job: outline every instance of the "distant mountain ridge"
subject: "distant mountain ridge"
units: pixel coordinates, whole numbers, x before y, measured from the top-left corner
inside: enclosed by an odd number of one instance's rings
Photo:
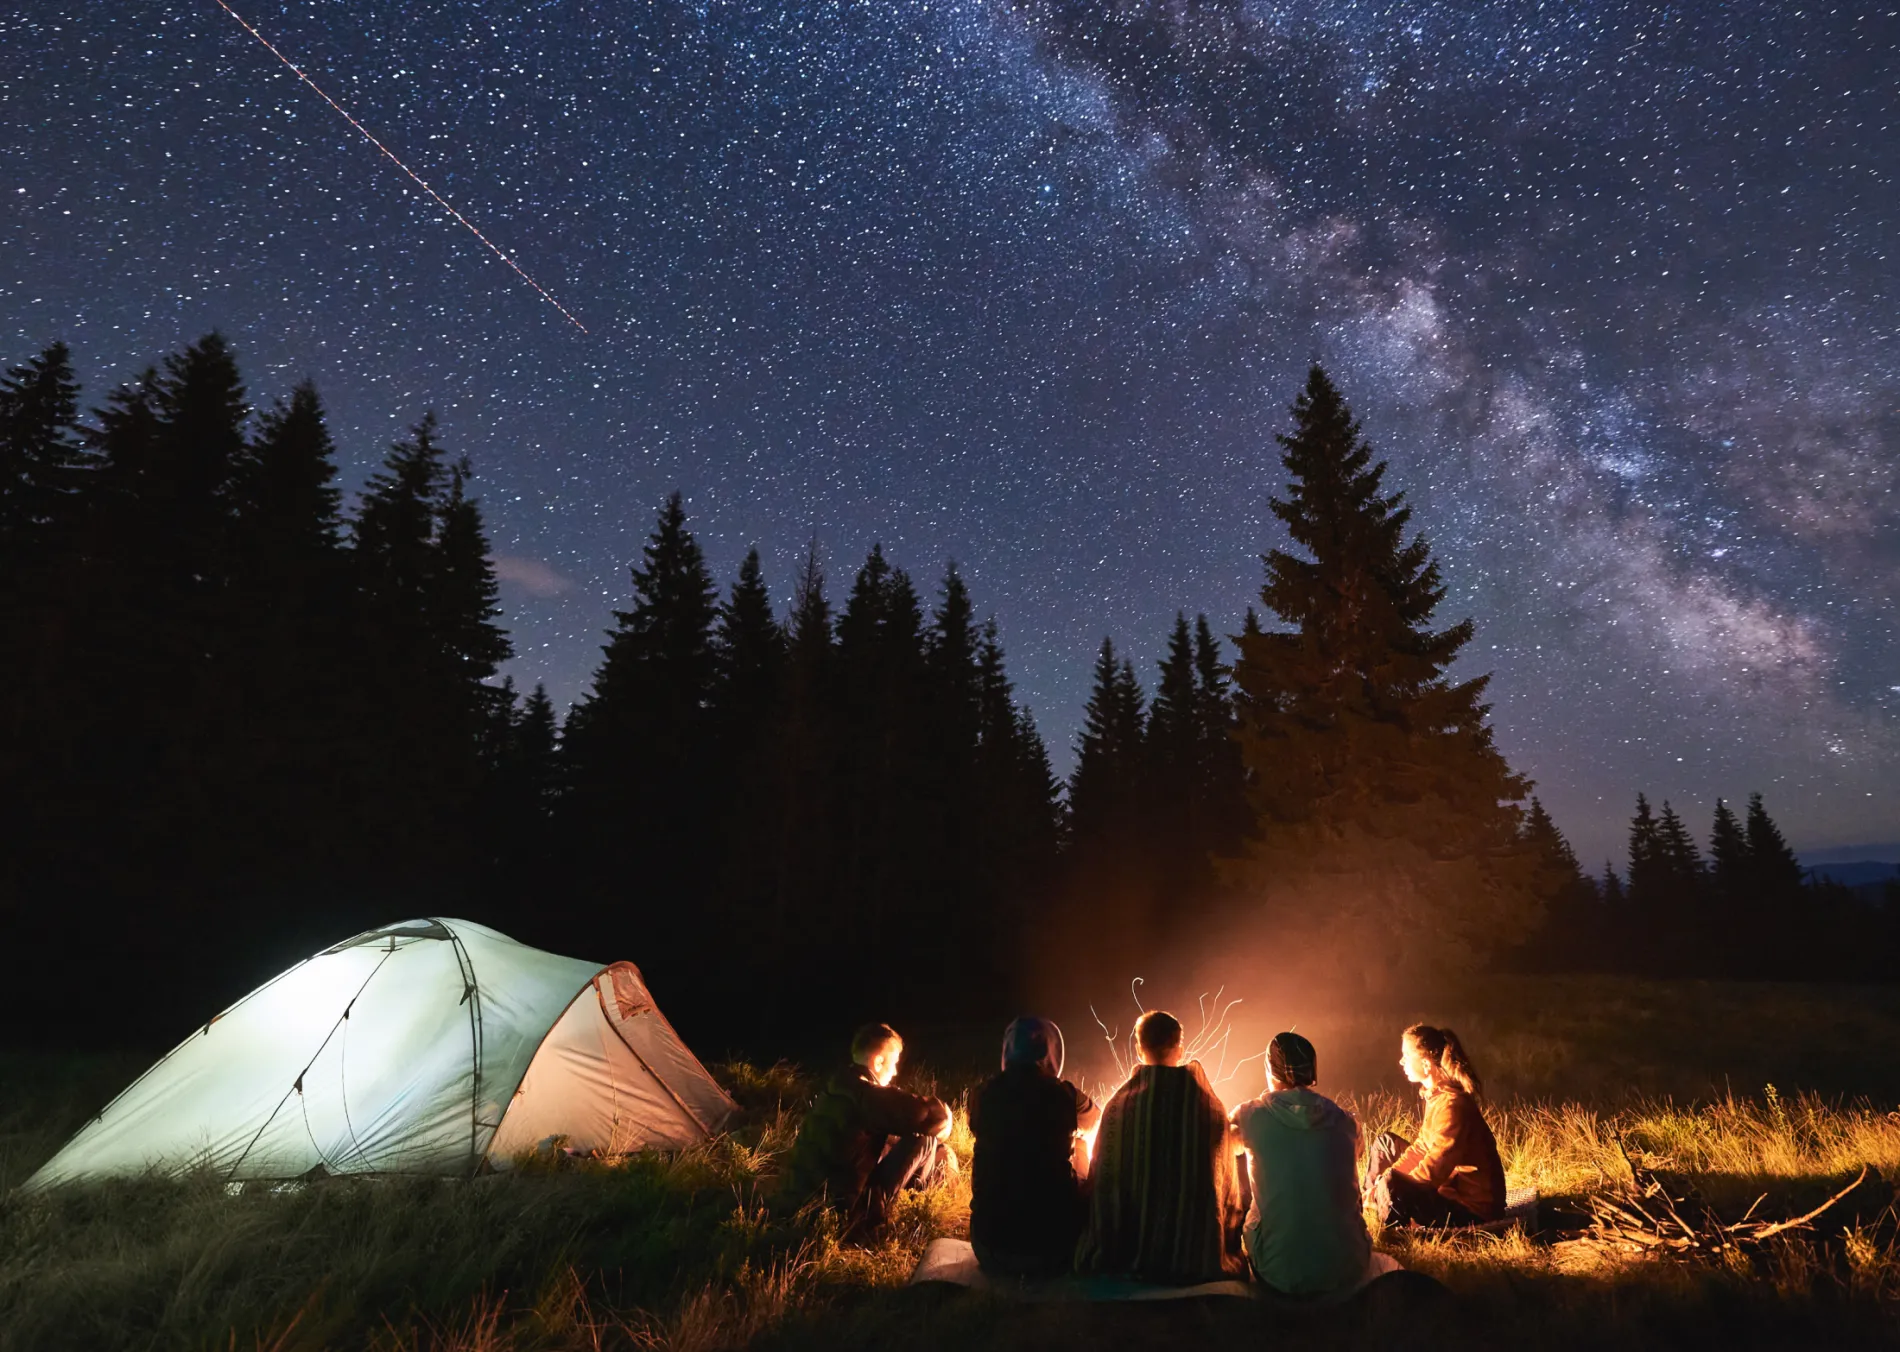
[[[1803,867],[1812,868],[1819,866],[1859,863],[1885,863],[1889,861],[1900,861],[1900,840],[1857,845],[1797,850],[1799,860]]]
[[[1900,863],[1884,861],[1854,861],[1838,863],[1824,863],[1811,866],[1810,871],[1815,877],[1830,880],[1852,888],[1881,884],[1900,876]]]

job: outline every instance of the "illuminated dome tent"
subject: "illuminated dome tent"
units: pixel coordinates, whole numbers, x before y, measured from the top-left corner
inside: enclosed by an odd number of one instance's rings
[[[228,1179],[287,1179],[335,1174],[469,1174],[560,1136],[569,1148],[607,1152],[686,1146],[718,1131],[736,1109],[657,1009],[637,968],[623,961],[606,966],[542,952],[468,921],[429,917],[368,931],[294,966],[212,1019],[121,1093],[26,1183],[29,1188],[118,1175],[208,1169]]]

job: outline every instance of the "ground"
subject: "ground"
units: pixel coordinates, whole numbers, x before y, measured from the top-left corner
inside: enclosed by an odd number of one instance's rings
[[[682,1156],[518,1172],[471,1181],[341,1181],[302,1190],[230,1193],[213,1179],[145,1180],[26,1198],[12,1191],[84,1118],[143,1066],[145,1058],[17,1054],[0,1060],[0,1348],[462,1349],[995,1347],[1103,1349],[1173,1346],[1423,1347],[1471,1343],[1537,1346],[1900,1346],[1900,1248],[1894,1199],[1900,1179],[1900,990],[1512,977],[1432,1012],[1459,1028],[1484,1072],[1511,1183],[1538,1186],[1546,1200],[1544,1233],[1431,1240],[1382,1234],[1380,1245],[1439,1283],[1395,1282],[1342,1309],[1316,1310],[1219,1299],[1132,1305],[1022,1305],[957,1290],[906,1288],[903,1280],[929,1237],[961,1232],[968,1194],[960,1179],[906,1200],[893,1235],[873,1246],[842,1244],[827,1216],[774,1205],[773,1181],[810,1083],[792,1067],[733,1062],[717,1068],[746,1110],[734,1132]],[[1626,1179],[1619,1137],[1640,1163],[1666,1171],[1731,1219],[1765,1193],[1760,1214],[1794,1215],[1871,1166],[1871,1179],[1807,1233],[1719,1259],[1692,1262],[1612,1258],[1564,1240],[1581,1224],[1588,1194]],[[1375,1129],[1413,1114],[1389,1073],[1397,1029],[1415,1010],[1309,1020],[1331,1087]],[[912,1075],[954,1098],[983,1073],[973,1060],[940,1059],[917,1037]],[[1229,1093],[1256,1092],[1240,1075]]]

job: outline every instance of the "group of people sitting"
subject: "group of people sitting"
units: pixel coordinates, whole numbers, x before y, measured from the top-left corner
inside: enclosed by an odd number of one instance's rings
[[[1384,1225],[1474,1226],[1502,1216],[1506,1197],[1501,1159],[1479,1103],[1480,1081],[1455,1033],[1423,1023],[1404,1030],[1400,1066],[1424,1099],[1421,1127],[1412,1141],[1387,1132],[1363,1143],[1355,1118],[1318,1091],[1317,1053],[1306,1037],[1284,1031],[1268,1044],[1266,1093],[1227,1112],[1199,1063],[1185,1058],[1181,1023],[1169,1013],[1151,1010],[1135,1026],[1140,1065],[1103,1107],[1063,1076],[1064,1048],[1061,1030],[1046,1018],[1020,1017],[1005,1032],[1001,1071],[976,1092],[969,1111],[974,1144],[970,1236],[980,1267],[994,1276],[1041,1277],[1077,1272],[1183,1285],[1248,1275],[1289,1296],[1320,1296],[1353,1290],[1377,1270],[1363,1213],[1370,1210]],[[857,1032],[850,1067],[831,1077],[805,1117],[791,1154],[786,1186],[799,1198],[822,1196],[859,1229],[883,1224],[901,1190],[928,1186],[942,1170],[961,1167],[948,1146],[953,1114],[941,1100],[893,1088],[904,1044],[892,1028],[876,1023]]]

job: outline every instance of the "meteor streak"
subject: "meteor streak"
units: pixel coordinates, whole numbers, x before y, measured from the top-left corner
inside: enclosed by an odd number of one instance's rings
[[[578,319],[489,238],[396,155],[348,111],[319,86],[224,0],[216,0],[217,4],[300,80],[322,99],[456,221],[462,225],[564,317],[584,334],[588,332]]]

